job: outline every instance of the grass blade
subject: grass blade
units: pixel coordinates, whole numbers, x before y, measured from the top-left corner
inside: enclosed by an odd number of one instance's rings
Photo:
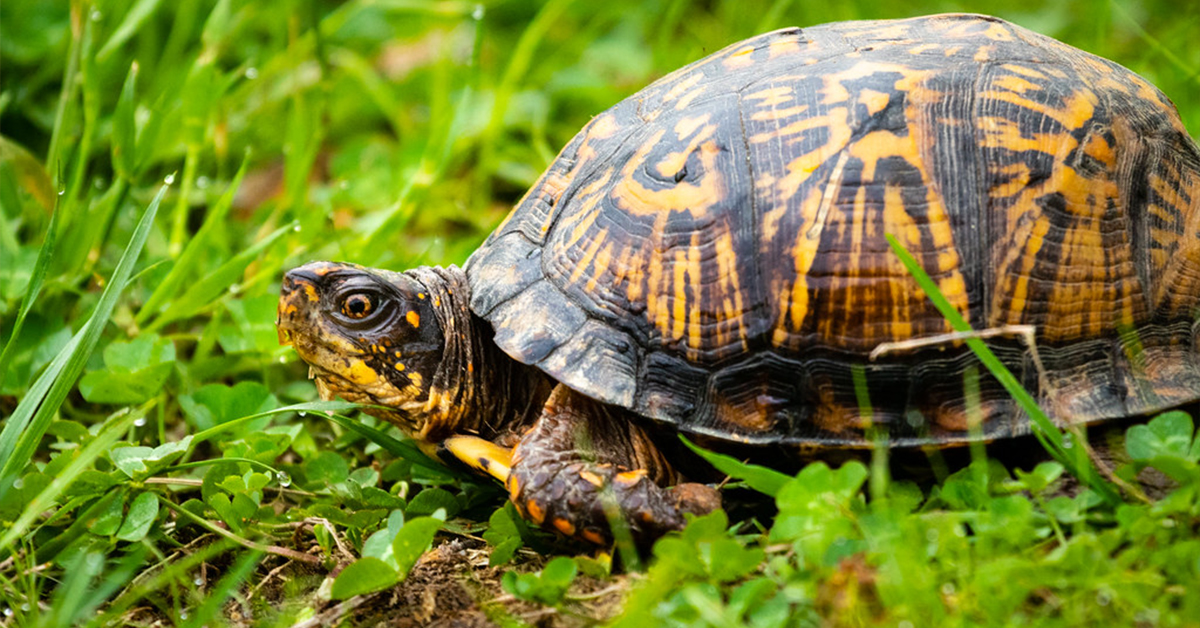
[[[36,519],[56,504],[58,499],[69,486],[119,439],[124,436],[137,419],[144,417],[154,402],[152,401],[134,411],[116,414],[98,436],[89,442],[54,480],[27,505],[21,514],[0,539],[0,555],[28,530]]]
[[[9,338],[0,354],[0,382],[4,381],[5,375],[11,352],[15,346],[29,311],[39,295],[44,283],[46,273],[51,261],[55,249],[60,213],[57,206],[52,212],[43,243],[38,255],[30,281],[20,307]],[[0,447],[0,455],[5,450]]]
[[[166,277],[159,283],[136,316],[134,321],[139,325],[144,325],[149,317],[157,313],[168,299],[175,296],[179,287],[191,270],[198,267],[201,254],[209,243],[215,230],[221,228],[227,228],[224,220],[230,209],[248,168],[250,155],[247,153],[227,190],[217,202],[207,213],[205,220],[195,235],[190,239]]]
[[[90,318],[36,381],[30,392],[22,399],[0,433],[0,460],[4,461],[0,471],[0,482],[13,477],[28,463],[60,406],[80,375],[99,340],[100,336],[129,280],[149,234],[159,207],[168,187],[164,185],[144,212],[136,228]]]
[[[96,55],[96,59],[101,62],[105,60],[129,40],[150,17],[158,7],[160,0],[138,0],[125,16],[121,23],[101,48]]]
[[[223,294],[244,272],[246,268],[261,252],[295,227],[295,223],[283,226],[229,260],[194,284],[180,297],[172,303],[162,315],[146,328],[152,331],[160,328],[167,323],[193,316]]]

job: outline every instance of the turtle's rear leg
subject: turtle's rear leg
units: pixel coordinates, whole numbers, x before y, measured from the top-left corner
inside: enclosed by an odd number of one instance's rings
[[[683,528],[683,513],[704,514],[721,506],[718,491],[702,484],[686,483],[663,489],[681,479],[644,431],[622,412],[559,385],[548,400],[543,413],[515,448],[507,484],[513,502],[524,517],[546,528],[600,545],[608,544],[613,539],[607,512],[623,521],[639,544],[644,546],[668,531]]]

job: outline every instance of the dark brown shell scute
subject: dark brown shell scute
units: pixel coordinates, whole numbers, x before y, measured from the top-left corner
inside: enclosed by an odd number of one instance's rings
[[[1052,415],[1062,422],[1101,420],[1164,409],[1200,396],[1193,314],[1200,306],[1200,156],[1167,98],[1145,80],[1117,65],[993,17],[947,15],[894,21],[852,22],[772,32],[727,47],[662,79],[593,119],[562,152],[539,182],[467,264],[474,312],[493,323],[500,348],[586,395],[698,433],[745,442],[863,445],[871,425],[885,430],[894,444],[963,441],[976,417],[986,439],[1025,433],[1028,420],[964,347],[947,343],[867,361],[866,355],[881,343],[929,338],[952,330],[893,254],[885,236],[891,233],[913,254],[953,306],[977,329],[1031,324],[1046,372],[1037,373],[1029,348],[1013,337],[987,341]]]

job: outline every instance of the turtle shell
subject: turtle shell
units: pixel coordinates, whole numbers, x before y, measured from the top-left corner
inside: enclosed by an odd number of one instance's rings
[[[492,323],[498,347],[588,396],[694,432],[742,442],[862,446],[868,424],[885,428],[893,445],[965,441],[976,417],[985,439],[1027,433],[1029,420],[962,344],[943,342],[870,361],[867,355],[879,344],[935,337],[952,329],[891,250],[884,235],[891,234],[912,253],[951,303],[977,330],[1033,325],[1041,369],[1024,342],[1002,336],[988,343],[1058,423],[1096,421],[1156,411],[1200,398],[1195,326],[1200,284],[1200,154],[1167,97],[1126,68],[996,18],[971,15],[944,15],[895,21],[850,22],[775,31],[730,46],[657,81],[595,118],[570,142],[527,195],[467,263],[474,313]]]

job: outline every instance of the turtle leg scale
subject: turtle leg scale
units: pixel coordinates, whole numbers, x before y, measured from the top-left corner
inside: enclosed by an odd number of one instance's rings
[[[560,385],[548,399],[544,412],[515,447],[507,486],[514,504],[526,519],[551,530],[602,546],[612,542],[611,522],[626,526],[641,546],[669,531],[684,527],[683,513],[704,514],[721,506],[718,491],[703,484],[686,483],[664,488],[680,479],[647,434],[620,410],[599,403]]]

